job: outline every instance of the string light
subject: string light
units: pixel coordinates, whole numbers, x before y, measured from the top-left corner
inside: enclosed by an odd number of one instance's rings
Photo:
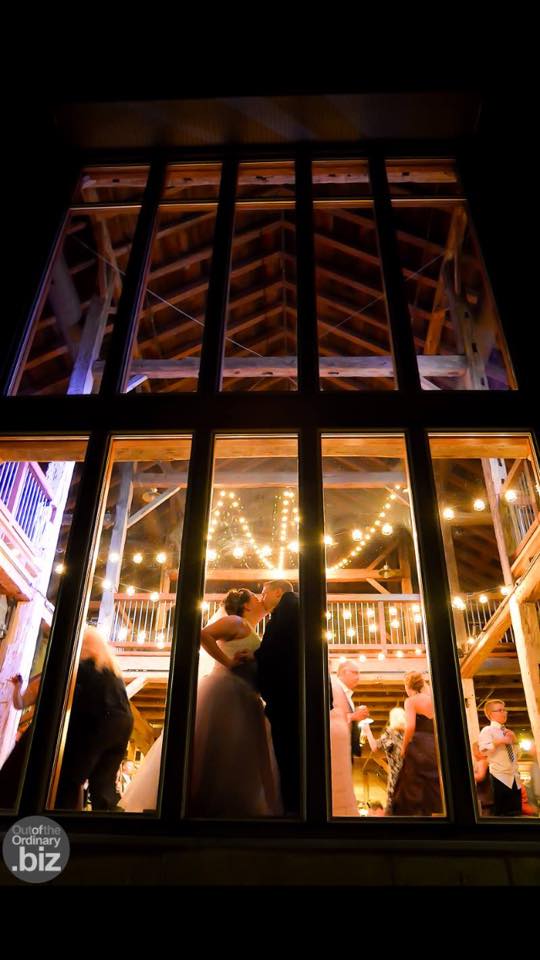
[[[454,519],[455,515],[455,511],[450,507],[446,507],[443,511],[443,516],[444,518],[449,520]]]
[[[464,610],[466,609],[466,605],[463,600],[460,596],[457,596],[452,599],[452,606],[456,609],[460,610]]]
[[[382,652],[380,652],[377,657],[379,659],[377,660],[383,661],[385,658],[385,654]]]
[[[479,597],[479,601],[481,604],[485,604],[488,602],[488,598],[486,594],[482,593]]]
[[[518,499],[518,495],[517,491],[513,489],[510,489],[505,492],[504,497],[505,495],[505,499],[508,503],[512,503],[514,502]]]
[[[207,560],[211,562],[216,560],[218,555],[216,550],[214,549],[209,549],[207,552]]]
[[[157,563],[162,564],[164,564],[167,560],[167,555],[165,552],[161,551],[156,554],[156,558]]]
[[[237,545],[238,546],[235,546],[232,552],[235,559],[239,559],[243,558],[244,554],[244,552],[243,548]]]
[[[371,622],[368,626],[368,631],[371,633],[376,633],[378,628],[376,623]]]
[[[356,633],[355,629],[351,627],[347,631],[347,636],[352,639],[356,637]]]
[[[481,498],[478,498],[474,500],[473,505],[473,509],[478,512],[482,512],[486,509],[486,505],[485,501]]]
[[[102,582],[103,589],[105,590],[109,590],[112,588],[113,584],[111,580],[107,578],[105,578]]]
[[[502,596],[507,596],[511,591],[511,587],[506,585],[504,585],[500,587],[500,592]]]
[[[159,599],[159,594],[157,591],[153,591],[150,595],[150,600],[153,602],[157,602]]]
[[[362,531],[359,529],[354,529],[351,534],[352,538],[354,541],[358,541],[362,539]]]
[[[114,551],[110,553],[108,558],[110,562],[115,563],[116,563],[120,560],[120,556],[118,552]]]
[[[64,562],[60,562],[56,564],[54,569],[57,574],[62,575],[65,571],[66,568]]]
[[[333,538],[329,535],[324,535],[323,541],[325,545],[329,546],[333,546],[334,544]]]
[[[127,595],[130,596],[132,596],[136,593],[135,588],[133,585],[129,585],[126,590]]]
[[[133,556],[132,558],[134,563],[138,565],[142,563],[143,559],[143,557],[142,553],[138,552],[136,552]]]
[[[403,658],[404,654],[403,651],[399,650],[396,653],[396,657],[401,658]]]
[[[385,523],[382,528],[381,530],[382,534],[386,536],[390,536],[393,532],[393,526],[389,523]]]
[[[416,648],[415,650],[415,654],[416,656],[420,656],[422,655],[422,651],[420,648]]]

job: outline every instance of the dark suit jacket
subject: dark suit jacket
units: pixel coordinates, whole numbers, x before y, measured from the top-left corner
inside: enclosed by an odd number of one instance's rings
[[[258,667],[258,683],[261,694],[267,705],[267,713],[295,710],[298,700],[299,673],[298,669],[299,647],[299,600],[296,594],[290,592],[284,594],[274,610],[266,627],[261,645],[255,654]]]

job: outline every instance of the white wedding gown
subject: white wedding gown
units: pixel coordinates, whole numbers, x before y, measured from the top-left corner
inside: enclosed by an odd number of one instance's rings
[[[254,686],[255,663],[251,662],[233,671],[214,661],[211,673],[199,677],[190,790],[189,815],[216,818],[242,818],[280,815],[282,811],[278,770],[272,743],[269,723],[264,713],[264,705]],[[156,810],[163,736],[159,734],[118,805],[128,813]],[[252,629],[247,637],[230,641],[217,641],[219,647],[232,657],[237,651],[255,651],[261,643],[257,635]]]

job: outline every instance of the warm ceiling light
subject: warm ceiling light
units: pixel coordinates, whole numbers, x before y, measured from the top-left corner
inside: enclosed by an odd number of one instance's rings
[[[362,539],[362,534],[361,530],[356,528],[352,530],[351,536],[354,541],[358,541]]]
[[[216,550],[214,549],[209,549],[207,552],[207,560],[210,561],[214,561],[216,560],[218,555]]]
[[[504,585],[500,587],[500,592],[502,596],[507,596],[511,591],[511,587],[506,585]]]
[[[128,596],[133,596],[135,593],[135,587],[131,585],[129,587],[128,585],[126,592]]]
[[[62,575],[65,571],[65,566],[63,562],[60,562],[56,564],[54,569],[57,574]]]
[[[233,555],[235,559],[241,559],[244,555],[244,551],[242,547],[238,546],[236,546],[233,550]]]
[[[160,564],[164,564],[167,560],[167,555],[165,552],[161,551],[156,554],[156,562]]]
[[[482,604],[484,604],[488,602],[488,598],[487,595],[483,594],[480,594],[479,598],[479,602]]]
[[[393,532],[393,527],[390,523],[386,523],[382,526],[381,531],[383,535],[388,536],[392,534]]]
[[[114,551],[109,554],[109,558],[108,558],[112,563],[116,563],[118,562],[120,558],[120,554],[118,552]]]
[[[291,552],[295,552],[295,553],[299,552],[299,545],[297,541],[293,541],[288,544],[288,548]]]
[[[139,564],[143,562],[143,557],[142,553],[138,552],[136,552],[133,556],[133,561],[135,564]]]
[[[462,610],[466,609],[466,605],[463,600],[460,596],[457,596],[452,599],[452,605],[455,609]]]
[[[446,507],[443,511],[443,516],[444,518],[449,520],[454,519],[455,515],[455,511],[450,507]]]
[[[486,505],[485,501],[481,498],[476,498],[473,503],[473,507],[475,511],[480,512],[484,511],[486,509]]]
[[[159,599],[159,594],[157,591],[153,591],[150,595],[150,600],[153,602],[157,602]]]
[[[518,499],[518,495],[517,491],[513,489],[510,489],[505,492],[505,500],[510,503],[514,502]]]
[[[104,590],[109,590],[111,589],[113,585],[111,580],[107,578],[103,580],[102,585]]]
[[[422,651],[420,648],[416,648],[415,651],[416,656],[420,656],[422,655]]]
[[[324,540],[324,544],[328,546],[332,546],[334,543],[333,538],[329,535],[325,535],[323,539]]]

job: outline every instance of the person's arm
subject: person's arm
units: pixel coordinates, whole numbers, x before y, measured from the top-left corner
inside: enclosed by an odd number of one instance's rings
[[[38,693],[41,676],[40,674],[32,678],[23,694],[22,691],[23,679],[20,673],[10,678],[10,682],[13,684],[12,701],[16,709],[22,710],[32,705],[36,702]]]
[[[412,698],[407,698],[404,705],[405,711],[405,728],[403,742],[401,749],[401,755],[404,756],[416,729],[416,708]]]
[[[366,724],[364,728],[364,732],[367,738],[369,744],[372,751],[375,752],[379,749],[379,745],[372,732],[370,726]]]
[[[216,641],[219,640],[229,641],[237,638],[241,636],[247,636],[246,628],[244,623],[241,618],[231,616],[218,621],[202,630],[201,635],[201,644],[204,648],[216,661],[231,670],[238,662],[238,656],[232,658],[226,655],[219,647]]]
[[[474,776],[475,782],[482,782],[486,775],[488,768],[488,761],[485,757],[481,759],[476,759],[474,765]]]

